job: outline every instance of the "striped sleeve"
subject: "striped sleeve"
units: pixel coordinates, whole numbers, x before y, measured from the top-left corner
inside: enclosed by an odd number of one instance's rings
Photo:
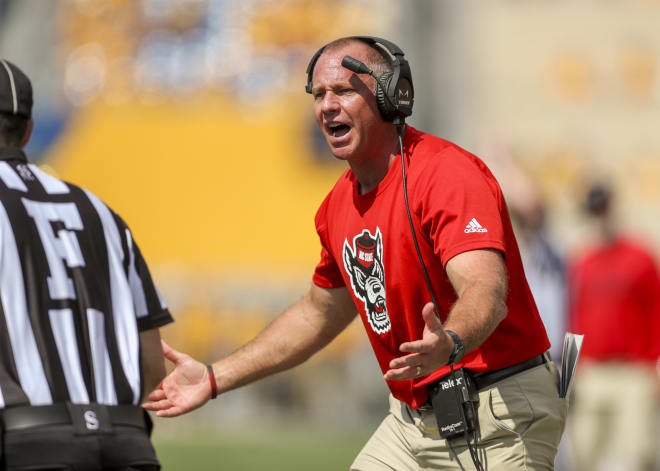
[[[125,246],[127,255],[124,261],[125,268],[133,299],[139,330],[143,331],[164,326],[174,321],[165,302],[154,283],[148,267],[144,258],[127,225],[120,216],[113,212],[116,221],[122,235],[122,242]]]

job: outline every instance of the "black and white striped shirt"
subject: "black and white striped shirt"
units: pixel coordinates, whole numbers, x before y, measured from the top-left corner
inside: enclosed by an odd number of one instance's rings
[[[0,408],[16,405],[46,405],[58,402],[117,404],[138,404],[141,399],[141,383],[139,331],[160,327],[173,320],[153,283],[148,268],[124,221],[90,192],[49,175],[28,162],[23,152],[16,148],[0,148]]]

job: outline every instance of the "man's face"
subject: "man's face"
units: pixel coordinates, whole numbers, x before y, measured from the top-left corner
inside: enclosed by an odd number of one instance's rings
[[[341,160],[359,161],[375,152],[379,145],[383,145],[383,138],[390,123],[384,121],[378,111],[376,98],[373,91],[375,86],[375,80],[366,74],[357,75],[340,64],[346,54],[366,63],[366,56],[370,46],[360,42],[354,42],[337,49],[326,51],[319,57],[314,70],[312,84],[312,94],[314,98],[314,111],[316,120],[333,155]]]

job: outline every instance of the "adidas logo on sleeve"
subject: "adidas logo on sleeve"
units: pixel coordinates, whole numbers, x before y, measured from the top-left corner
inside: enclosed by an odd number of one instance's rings
[[[477,232],[484,233],[489,231],[481,225],[476,219],[477,218],[472,218],[464,230],[465,233],[472,233]]]

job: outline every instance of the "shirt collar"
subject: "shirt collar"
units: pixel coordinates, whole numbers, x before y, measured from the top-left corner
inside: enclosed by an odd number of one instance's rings
[[[23,150],[17,147],[4,147],[0,149],[0,160],[19,160],[23,162],[28,163],[26,155]]]

